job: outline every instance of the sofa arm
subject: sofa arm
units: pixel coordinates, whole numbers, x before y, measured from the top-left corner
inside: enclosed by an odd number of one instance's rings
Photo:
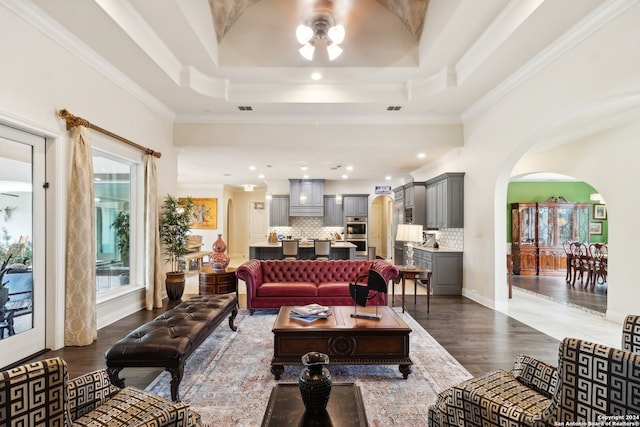
[[[523,384],[550,398],[554,395],[558,385],[558,373],[556,367],[526,355],[518,355],[514,363],[514,366],[511,372],[516,379]]]
[[[236,274],[237,278],[244,281],[246,285],[247,299],[247,305],[256,297],[258,287],[264,282],[260,260],[250,260],[240,265],[236,270]]]
[[[400,274],[399,269],[394,265],[384,260],[377,259],[372,262],[372,268],[380,273],[384,278],[387,283],[391,280],[395,280]]]
[[[68,409],[73,421],[88,413],[111,398],[114,394],[121,389],[111,384],[106,370],[102,369],[82,375],[70,380],[68,384]]]

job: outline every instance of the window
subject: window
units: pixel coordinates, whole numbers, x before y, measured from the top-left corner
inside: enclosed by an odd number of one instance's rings
[[[111,291],[130,289],[131,278],[135,277],[135,266],[133,262],[134,256],[135,238],[131,239],[130,236],[135,236],[135,219],[134,204],[136,164],[101,151],[94,149],[93,154],[95,208],[96,251],[96,290],[98,295]]]

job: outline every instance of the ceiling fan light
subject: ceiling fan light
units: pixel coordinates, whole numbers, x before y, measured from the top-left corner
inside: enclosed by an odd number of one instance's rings
[[[307,43],[299,49],[300,54],[306,59],[310,61],[313,59],[314,51],[315,51],[315,47],[309,43]]]
[[[343,25],[339,24],[329,28],[327,35],[329,35],[328,36],[334,44],[340,44],[344,41],[345,35],[345,29]]]
[[[298,26],[296,30],[296,37],[299,43],[304,45],[308,43],[312,38],[314,34],[313,29],[305,25],[302,24],[298,25]]]
[[[329,58],[331,61],[337,58],[343,51],[344,50],[335,44],[330,44],[332,45],[327,46],[327,50]]]

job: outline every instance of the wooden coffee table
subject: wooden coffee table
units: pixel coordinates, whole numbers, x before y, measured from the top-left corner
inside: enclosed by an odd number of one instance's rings
[[[327,354],[330,360],[330,365],[362,365],[397,364],[405,380],[412,371],[412,362],[409,356],[410,334],[412,330],[392,308],[387,306],[378,306],[378,313],[383,315],[380,320],[374,320],[350,317],[354,310],[354,306],[337,306],[331,307],[333,314],[326,319],[321,319],[311,323],[307,323],[289,318],[290,307],[281,307],[272,330],[274,335],[274,354],[271,365],[271,373],[279,380],[285,365],[302,365],[301,356],[311,351],[315,351]],[[358,312],[375,313],[375,306],[358,307]]]

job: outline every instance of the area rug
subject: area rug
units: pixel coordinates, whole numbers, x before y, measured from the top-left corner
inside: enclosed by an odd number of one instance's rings
[[[233,332],[224,324],[217,328],[211,335],[188,360],[180,387],[180,400],[190,403],[202,416],[206,426],[238,426],[247,427],[260,426],[272,388],[276,383],[296,383],[303,366],[286,366],[280,380],[275,380],[269,369],[273,352],[273,336],[271,331],[276,317],[276,311],[260,311],[250,316],[247,310],[241,310],[235,321],[239,331]],[[426,426],[428,408],[436,399],[439,392],[472,376],[408,314],[398,312],[412,330],[410,337],[410,356],[413,362],[413,371],[407,379],[403,379],[397,365],[361,366],[328,366],[334,383],[354,383],[360,386],[369,426]],[[170,375],[164,371],[146,389],[170,399]]]

